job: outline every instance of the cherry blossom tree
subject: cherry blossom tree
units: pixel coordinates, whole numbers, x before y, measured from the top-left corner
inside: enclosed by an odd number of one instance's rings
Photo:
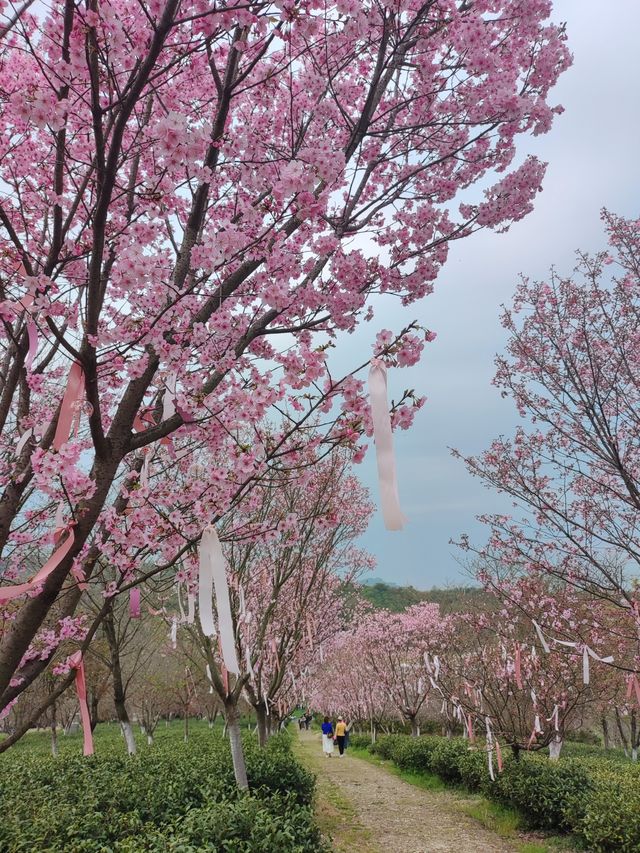
[[[440,616],[439,605],[426,602],[412,606],[397,614],[385,610],[373,611],[366,615],[352,631],[343,636],[331,655],[331,664],[324,681],[335,681],[343,695],[337,702],[346,705],[355,700],[355,708],[361,713],[366,710],[373,726],[374,713],[381,704],[390,709],[394,716],[409,724],[413,735],[419,735],[419,717],[434,692],[439,672],[439,657],[451,636],[449,618]],[[352,664],[357,660],[370,687],[362,689],[356,674],[356,697],[348,698],[352,675],[343,673],[343,664],[348,661]],[[330,695],[323,697],[323,704],[336,708],[336,699]]]
[[[0,404],[0,531],[4,584],[30,577],[25,593],[4,600],[0,646],[0,706],[7,707],[47,666],[52,657],[24,658],[55,605],[57,621],[72,618],[104,550],[113,546],[126,586],[140,581],[133,545],[151,545],[170,524],[181,544],[167,538],[157,558],[172,567],[201,535],[174,510],[174,496],[155,486],[172,467],[187,469],[193,451],[202,445],[217,465],[201,488],[210,492],[199,524],[218,521],[252,483],[306,444],[309,419],[322,412],[327,418],[321,438],[362,455],[361,437],[371,426],[358,368],[336,377],[328,359],[337,335],[373,317],[375,294],[391,294],[408,304],[429,293],[451,243],[483,227],[503,230],[531,210],[545,167],[533,158],[511,169],[518,134],[546,132],[559,108],[547,104],[548,92],[570,61],[562,29],[549,23],[549,0],[347,2],[314,0],[212,4],[201,0],[101,1],[54,0],[4,12],[0,32],[0,270],[2,337]],[[411,365],[420,357],[425,335],[412,324],[399,333],[381,332],[374,351],[390,364]],[[419,401],[408,397],[395,407],[394,424],[406,428]],[[483,196],[471,189],[482,178],[487,186]],[[284,426],[273,427],[274,414],[285,414]]]
[[[334,453],[329,459],[302,467],[296,478],[277,479],[254,490],[243,506],[227,517],[223,537],[228,539],[227,557],[236,657],[240,668],[237,676],[228,672],[218,639],[207,636],[198,617],[192,629],[199,642],[211,684],[221,701],[232,746],[236,778],[241,788],[247,785],[239,728],[239,703],[245,695],[256,712],[260,745],[264,745],[274,720],[280,722],[297,702],[296,678],[300,678],[305,668],[323,653],[322,646],[345,626],[346,591],[360,572],[372,562],[353,542],[363,532],[373,509],[366,491],[352,473],[346,453]]]
[[[567,733],[581,727],[607,693],[609,668],[592,662],[611,650],[607,612],[566,586],[544,587],[528,578],[492,586],[490,575],[484,575],[488,587],[497,597],[495,608],[461,615],[457,619],[455,647],[451,647],[445,658],[440,686],[454,707],[467,735],[474,737],[477,730],[483,737],[487,732],[509,745],[517,758],[521,750],[538,750],[548,746],[551,757],[557,759]],[[584,649],[590,650],[590,664],[585,677]]]
[[[621,218],[605,211],[603,217],[609,239],[609,250],[593,256],[580,252],[574,277],[565,279],[553,271],[548,282],[523,281],[516,293],[513,309],[504,312],[503,322],[510,334],[507,355],[499,358],[495,382],[504,395],[512,397],[524,422],[512,440],[500,438],[480,457],[466,459],[470,472],[512,497],[520,515],[485,517],[491,531],[488,546],[480,551],[487,577],[496,589],[515,575],[529,577],[539,588],[574,589],[583,594],[582,604],[601,614],[599,629],[611,654],[621,690],[631,683],[631,703],[637,704],[635,688],[640,671],[640,601],[637,578],[640,561],[637,547],[640,500],[638,489],[639,451],[639,363],[640,318],[637,308],[640,295],[640,221]],[[569,631],[563,640],[587,644],[589,639]]]

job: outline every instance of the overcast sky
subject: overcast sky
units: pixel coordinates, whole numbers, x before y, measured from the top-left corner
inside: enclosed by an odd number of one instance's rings
[[[363,542],[379,561],[374,576],[423,588],[469,581],[457,560],[462,556],[448,541],[466,531],[475,542],[485,541],[486,531],[474,518],[481,512],[510,509],[505,498],[482,487],[447,450],[453,446],[465,453],[479,453],[495,436],[512,433],[516,421],[510,401],[504,401],[491,385],[494,355],[503,348],[505,337],[499,322],[500,305],[509,302],[521,271],[536,280],[545,278],[551,264],[564,274],[573,270],[576,249],[598,250],[606,244],[598,212],[604,206],[624,215],[639,216],[640,81],[640,1],[632,0],[554,0],[554,20],[567,22],[569,44],[575,63],[551,94],[550,103],[561,103],[566,109],[545,137],[520,137],[519,155],[534,154],[549,163],[543,191],[533,213],[505,234],[481,233],[454,245],[433,295],[409,309],[392,308],[393,317],[384,316],[384,327],[399,328],[403,320],[416,318],[439,335],[426,349],[421,364],[412,370],[390,371],[390,393],[396,397],[408,384],[429,397],[412,430],[395,434],[401,504],[410,524],[401,532],[385,532],[379,512],[373,519]],[[377,499],[375,458],[371,450],[357,471]],[[366,331],[368,339],[376,329]]]

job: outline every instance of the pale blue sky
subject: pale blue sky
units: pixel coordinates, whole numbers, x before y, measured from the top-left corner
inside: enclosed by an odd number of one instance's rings
[[[517,420],[511,402],[502,400],[491,384],[494,357],[506,340],[499,322],[500,304],[509,302],[520,273],[542,280],[552,264],[565,274],[573,270],[576,248],[596,251],[605,245],[598,211],[604,206],[620,214],[639,215],[640,99],[637,92],[640,75],[640,2],[635,0],[555,0],[553,18],[566,22],[574,63],[553,92],[550,100],[566,108],[546,137],[520,138],[519,155],[534,154],[549,163],[544,188],[533,213],[505,234],[481,233],[454,246],[432,296],[406,310],[394,305],[385,306],[384,327],[398,329],[404,320],[415,318],[439,334],[416,369],[390,372],[390,393],[396,396],[409,385],[430,398],[410,431],[395,434],[401,504],[410,521],[404,532],[385,532],[379,513],[372,521],[363,543],[378,558],[376,577],[422,588],[468,581],[456,560],[461,556],[448,541],[465,531],[478,543],[487,535],[475,518],[481,512],[510,509],[504,497],[491,492],[467,474],[464,465],[451,458],[448,447],[454,446],[466,453],[480,452],[498,435],[511,433]],[[356,471],[377,498],[374,454],[371,450]],[[357,335],[357,344],[365,358],[380,320]],[[353,353],[355,340],[345,346]]]

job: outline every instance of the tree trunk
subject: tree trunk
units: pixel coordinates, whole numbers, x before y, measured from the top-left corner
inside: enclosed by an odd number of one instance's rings
[[[185,709],[184,718],[184,742],[188,742],[189,732],[189,716],[188,709]]]
[[[154,741],[153,736],[152,734],[148,733],[147,734],[147,742],[149,746],[152,746]]]
[[[55,758],[58,754],[58,750],[57,729],[55,719],[51,722],[51,748],[52,754]]]
[[[127,747],[128,755],[136,754],[136,745],[133,730],[126,706],[126,698],[124,689],[118,643],[112,609],[107,612],[104,621],[104,632],[109,645],[112,669],[114,704],[117,715]]]
[[[521,748],[519,744],[515,743],[510,745],[515,760],[518,761],[520,760],[520,756]]]
[[[626,756],[629,757],[628,743],[618,708],[616,706],[615,710],[615,714],[616,722],[621,741],[622,747]]]
[[[607,751],[610,749],[610,738],[607,718],[604,714],[601,719],[602,731],[603,732],[604,750]]]
[[[420,729],[415,717],[413,718],[408,718],[411,726],[411,737],[418,737],[420,733]]]
[[[257,724],[258,743],[260,747],[265,747],[268,739],[268,733],[266,709],[263,704],[258,704],[255,708]]]
[[[631,711],[631,718],[630,723],[631,729],[630,733],[631,753],[631,758],[633,762],[637,762],[638,758],[638,748],[640,739],[638,731],[637,720],[637,713],[635,707]]]
[[[238,710],[236,705],[232,701],[228,701],[225,705],[225,717],[227,729],[229,734],[234,773],[237,786],[242,790],[247,790],[249,786],[248,781],[245,761],[242,744]]]
[[[556,732],[553,739],[549,744],[549,756],[551,761],[558,761],[563,743],[562,737]]]

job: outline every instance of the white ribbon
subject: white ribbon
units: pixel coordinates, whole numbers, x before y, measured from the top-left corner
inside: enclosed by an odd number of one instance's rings
[[[171,629],[170,636],[172,646],[175,650],[177,647],[177,634],[178,622],[177,617],[173,616],[172,619]]]
[[[31,428],[25,431],[19,439],[16,445],[15,454],[18,458],[20,456],[26,444],[31,437],[34,433],[34,430]]]
[[[236,653],[235,638],[227,578],[226,563],[215,527],[211,525],[203,531],[200,550],[201,578],[203,558],[210,568],[210,575],[205,574],[205,579],[212,578],[215,591],[222,655],[227,670],[236,675],[241,674]]]
[[[588,686],[590,682],[590,668],[589,659],[590,657],[602,663],[613,663],[614,659],[612,655],[601,657],[594,652],[589,646],[575,642],[555,640],[557,644],[578,650],[582,647],[583,665],[583,683]]]
[[[555,731],[559,733],[559,708],[558,704],[555,704],[552,713],[550,717],[545,719],[548,722],[553,722]]]
[[[177,373],[174,371],[167,375],[165,382],[165,390],[163,398],[163,404],[162,421],[164,421],[171,417],[175,412],[175,398],[177,377]]]
[[[195,595],[189,591],[187,596],[188,600],[187,622],[190,624],[193,624],[195,620]]]
[[[253,679],[254,673],[251,662],[251,656],[250,651],[248,646],[245,646],[245,656],[247,671]]]
[[[198,597],[198,607],[201,627],[205,636],[214,637],[216,633],[214,621],[212,600],[213,594],[213,568],[210,553],[210,539],[207,535],[208,528],[202,533],[199,555],[199,574]]]
[[[372,359],[370,364],[369,381],[370,402],[379,481],[381,507],[385,526],[389,530],[401,530],[406,520],[400,508],[397,483],[395,460],[390,416],[388,411],[387,392],[386,367],[380,359]]]
[[[534,620],[532,620],[535,629],[537,633],[539,639],[544,651],[549,654],[550,648],[538,623]]]

